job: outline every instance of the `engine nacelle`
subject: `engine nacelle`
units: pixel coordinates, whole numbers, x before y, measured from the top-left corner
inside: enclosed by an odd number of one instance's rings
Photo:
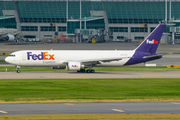
[[[65,69],[67,67],[65,66],[58,66],[54,67],[50,67],[53,69]]]
[[[66,64],[66,69],[69,70],[79,70],[84,68],[84,65],[80,65],[82,64],[79,62],[68,62],[67,66]]]
[[[6,40],[9,41],[13,41],[15,39],[14,35],[8,34],[7,35]]]

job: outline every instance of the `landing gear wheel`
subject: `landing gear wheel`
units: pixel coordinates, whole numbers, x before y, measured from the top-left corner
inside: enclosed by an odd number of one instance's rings
[[[18,70],[17,69],[17,73],[20,73],[22,71]]]
[[[20,66],[16,66],[17,73],[18,73],[22,72],[18,69],[20,69]]]
[[[90,70],[86,70],[86,73],[90,73],[91,71]]]
[[[85,69],[81,69],[76,71],[79,73],[85,73]]]
[[[90,70],[91,73],[95,73],[95,70]]]
[[[81,72],[84,73],[86,72],[85,69],[82,69]]]

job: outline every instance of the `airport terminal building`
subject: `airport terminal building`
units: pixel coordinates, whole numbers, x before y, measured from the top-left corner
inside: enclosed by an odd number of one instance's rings
[[[166,1],[164,0],[80,0],[62,0],[0,0],[0,27],[11,28],[15,28],[21,31],[23,35],[30,35],[40,39],[41,40],[45,38],[52,38],[57,35],[67,35],[75,41],[80,41],[77,37],[78,34],[92,34],[95,32],[91,32],[95,29],[103,29],[107,31],[106,34],[109,36],[105,39],[118,39],[122,40],[127,39],[136,40],[143,39],[160,23],[164,22],[165,18],[168,21],[176,20],[177,23],[174,25],[178,26],[178,22],[177,22],[180,17],[180,0],[173,0],[167,2],[167,16],[166,13]],[[168,36],[172,37],[172,32],[170,28],[166,26],[165,32],[169,33]],[[178,34],[174,34],[175,38],[176,39],[180,38]],[[107,33],[111,30],[111,34]]]

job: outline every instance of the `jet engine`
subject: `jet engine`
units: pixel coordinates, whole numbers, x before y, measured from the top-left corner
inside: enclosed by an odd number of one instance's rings
[[[7,35],[6,39],[5,37],[6,41],[13,41],[15,39],[14,35],[8,34]]]
[[[82,64],[79,62],[68,62],[66,66],[66,69],[69,70],[79,70],[84,68],[84,65],[80,65]]]
[[[50,67],[53,69],[65,69],[67,67],[65,66],[59,66],[55,67]]]

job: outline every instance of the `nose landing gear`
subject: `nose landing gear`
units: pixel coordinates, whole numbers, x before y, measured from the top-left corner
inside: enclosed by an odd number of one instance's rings
[[[22,72],[18,69],[20,69],[20,66],[16,66],[17,73],[18,73]]]

